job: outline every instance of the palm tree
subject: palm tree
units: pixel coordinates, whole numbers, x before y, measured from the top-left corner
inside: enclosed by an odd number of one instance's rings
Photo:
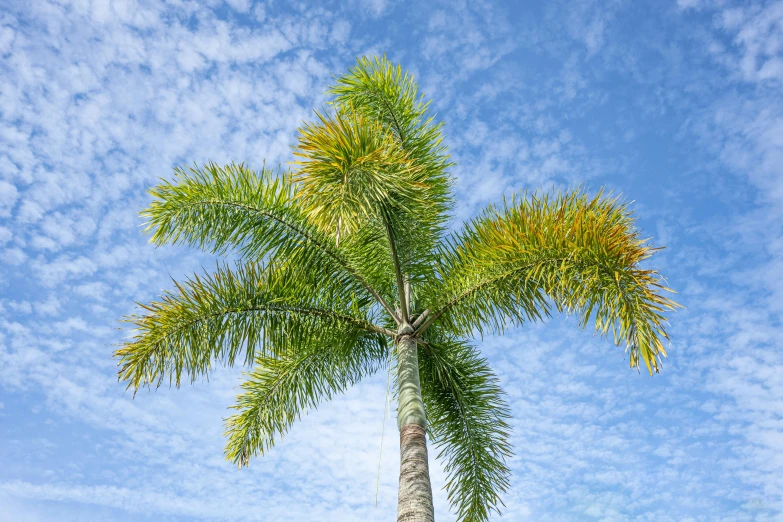
[[[186,243],[216,254],[234,253],[239,261],[219,265],[215,273],[194,276],[126,320],[134,326],[133,338],[118,349],[119,378],[133,389],[206,376],[215,362],[251,367],[226,426],[226,457],[241,467],[268,451],[303,413],[388,365],[396,366],[394,388],[398,403],[401,460],[398,521],[434,521],[426,436],[434,442],[448,474],[447,493],[460,521],[483,521],[502,506],[501,495],[509,486],[509,410],[495,374],[468,339],[546,317],[553,311],[579,314],[583,328],[589,323],[627,348],[631,366],[658,372],[666,335],[662,313],[679,306],[661,294],[667,290],[657,272],[642,266],[654,251],[638,233],[627,204],[603,194],[591,197],[580,191],[519,196],[490,207],[452,234],[446,229],[452,202],[448,154],[442,142],[441,127],[429,114],[412,76],[382,58],[362,59],[331,87],[332,105],[300,129],[294,170],[284,173],[232,164],[176,169],[175,179],[151,189],[154,200],[144,212],[155,244]]]

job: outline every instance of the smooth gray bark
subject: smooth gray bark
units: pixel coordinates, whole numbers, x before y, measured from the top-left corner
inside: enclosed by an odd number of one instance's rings
[[[411,424],[415,424],[426,428],[426,417],[422,400],[420,382],[417,347],[416,340],[409,334],[402,333],[406,327],[412,332],[412,328],[407,325],[400,328],[401,333],[398,337],[397,343],[398,359],[398,383],[399,391],[398,418],[398,428]]]
[[[398,425],[400,432],[400,449],[401,463],[398,502],[398,522],[434,522],[434,511],[428,465],[426,441],[426,417],[421,395],[417,348],[416,338],[412,336],[413,330],[408,324],[402,324],[397,341],[398,359],[398,382],[399,390]]]

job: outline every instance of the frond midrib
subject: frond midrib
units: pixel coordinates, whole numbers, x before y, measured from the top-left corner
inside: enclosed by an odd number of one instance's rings
[[[568,257],[558,257],[552,258],[544,259],[521,266],[479,282],[470,287],[457,296],[446,302],[443,306],[430,316],[420,328],[421,333],[446,313],[454,306],[467,297],[487,286],[511,276],[516,273],[525,271],[537,265],[565,261]]]
[[[295,360],[292,366],[287,367],[285,371],[277,376],[272,385],[264,394],[265,397],[272,395],[276,392],[279,387],[283,385],[285,378],[295,370],[301,367],[310,361],[310,359],[320,356],[322,358],[326,356],[326,354],[318,352],[312,352]],[[244,465],[246,466],[249,464],[250,456],[245,456],[243,451],[235,461],[239,460],[240,466]],[[259,411],[262,410],[265,403],[260,403],[262,406],[254,409],[254,414]],[[263,447],[259,449],[259,453],[262,457],[265,452]],[[247,434],[243,437],[243,441],[247,439]],[[242,447],[245,448],[247,444],[243,444]]]
[[[218,200],[212,199],[206,199],[185,204],[182,209],[178,210],[177,215],[186,208],[202,205],[204,206],[215,205],[229,206],[239,208],[265,216],[287,227],[314,245],[337,262],[344,269],[363,287],[377,300],[380,305],[396,319],[396,317],[391,308],[377,291],[368,283],[364,279],[344,258],[324,244],[316,240],[311,234],[276,214],[270,211],[249,205],[231,201]]]
[[[355,325],[369,332],[393,336],[393,332],[367,321],[338,313],[332,310],[314,307],[279,306],[269,305],[243,308],[237,307],[230,307],[208,314],[201,315],[190,321],[177,324],[154,340],[156,345],[165,341],[171,336],[205,321],[226,315],[257,312],[279,312],[309,316],[336,319],[345,323]]]

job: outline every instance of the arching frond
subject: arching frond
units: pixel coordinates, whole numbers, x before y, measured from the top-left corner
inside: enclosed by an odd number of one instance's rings
[[[429,430],[439,451],[438,458],[443,459],[448,477],[446,487],[450,503],[456,510],[459,522],[485,522],[493,510],[498,513],[503,503],[500,495],[508,490],[510,472],[505,462],[512,454],[509,439],[509,409],[494,374],[475,348],[462,341],[442,338],[430,330],[427,342],[420,347],[419,354],[423,398],[427,414]]]
[[[340,328],[309,337],[306,341],[298,344],[296,348],[278,357],[260,356],[256,358],[254,370],[247,374],[248,380],[242,384],[243,391],[237,398],[237,403],[233,408],[239,411],[226,420],[226,458],[241,467],[248,465],[252,456],[264,454],[306,411],[342,392],[365,376],[370,375],[385,364],[388,358],[388,345],[383,337],[369,334],[346,323]]]
[[[443,248],[437,277],[426,293],[434,297],[428,305],[432,312],[421,328],[438,321],[451,331],[461,335],[470,335],[474,329],[502,331],[508,319],[517,322],[540,319],[550,313],[550,301],[561,311],[581,314],[583,327],[594,319],[597,331],[603,334],[611,333],[616,344],[624,343],[629,351],[631,367],[638,367],[642,359],[650,372],[659,371],[659,355],[666,355],[662,340],[666,338],[664,312],[679,306],[661,293],[669,291],[656,271],[641,266],[656,251],[639,235],[628,207],[616,198],[600,195],[591,199],[585,193],[577,192],[513,199],[498,210],[492,207],[473,220]]]
[[[358,294],[362,292],[372,294],[393,317],[395,312],[366,280],[377,274],[362,274],[359,266],[352,265],[338,249],[334,239],[318,230],[308,219],[296,203],[295,186],[282,176],[265,169],[257,173],[242,165],[231,164],[223,168],[211,163],[202,168],[176,169],[174,182],[164,181],[149,192],[156,198],[142,214],[149,219],[147,229],[153,232],[152,241],[157,244],[172,243],[187,243],[213,253],[223,254],[230,250],[237,250],[245,259],[260,260],[268,256],[279,262],[295,266],[304,275],[325,284],[332,284]]]
[[[383,332],[382,328],[374,325],[370,314],[371,302],[368,298],[317,286],[298,272],[278,265],[267,267],[251,263],[233,270],[223,266],[213,275],[196,276],[183,284],[177,284],[177,291],[164,293],[161,301],[142,306],[146,314],[129,316],[125,320],[135,328],[133,338],[114,353],[119,359],[119,378],[135,390],[143,386],[160,385],[164,378],[179,387],[183,373],[193,381],[199,376],[206,376],[215,360],[231,365],[244,353],[243,363],[248,365],[259,355],[278,355],[307,342],[313,335],[323,335],[335,329],[348,327],[362,332]]]

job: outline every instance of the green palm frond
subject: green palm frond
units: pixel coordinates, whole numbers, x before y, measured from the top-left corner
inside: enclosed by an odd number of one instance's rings
[[[395,66],[384,57],[371,59],[363,57],[344,75],[339,77],[329,92],[335,96],[334,103],[341,111],[358,113],[369,119],[379,123],[399,141],[403,150],[419,167],[419,180],[430,187],[431,204],[441,220],[447,219],[451,205],[451,182],[446,170],[451,165],[442,135],[442,123],[435,122],[434,116],[428,116],[427,112],[430,102],[425,102],[412,75],[405,73],[399,65]]]
[[[381,125],[385,133],[392,135],[415,168],[409,172],[411,186],[416,188],[415,195],[387,217],[395,232],[399,262],[402,271],[412,280],[417,280],[429,273],[428,266],[435,244],[442,235],[452,207],[451,179],[445,170],[451,165],[446,148],[442,141],[441,123],[436,123],[433,117],[427,114],[429,103],[424,101],[412,76],[393,65],[385,58],[362,58],[344,75],[339,78],[329,92],[335,95],[334,104],[339,112],[347,115],[358,114],[365,119]]]
[[[153,232],[151,241],[159,245],[167,243],[184,243],[196,246],[206,251],[219,254],[234,250],[246,259],[259,260],[268,257],[297,267],[303,275],[326,284],[327,282],[355,293],[370,292],[393,317],[394,310],[367,281],[371,279],[381,279],[378,274],[362,273],[362,267],[350,263],[337,247],[334,238],[320,231],[308,218],[297,202],[296,185],[284,176],[265,169],[258,173],[242,165],[231,164],[223,167],[211,163],[202,168],[175,169],[175,180],[164,181],[149,192],[155,199],[142,214],[148,221],[146,231]],[[362,259],[359,251],[353,259]]]
[[[417,186],[413,174],[416,168],[390,134],[385,133],[379,124],[356,113],[325,115],[316,112],[319,122],[305,125],[300,129],[299,143],[293,154],[301,159],[294,163],[299,167],[292,179],[300,185],[298,195],[310,219],[324,231],[340,237],[346,236],[357,230],[367,219],[377,215],[380,209],[403,206],[416,197]]]
[[[499,514],[502,503],[501,494],[508,490],[510,472],[505,462],[512,454],[509,439],[509,409],[496,377],[475,348],[462,341],[439,337],[430,329],[428,338],[419,351],[422,392],[428,420],[428,428],[439,451],[438,459],[443,459],[448,477],[447,487],[449,501],[457,513],[459,522],[485,522],[493,510]]]
[[[385,338],[376,334],[371,334],[351,324],[342,324],[339,328],[322,332],[298,343],[296,348],[278,357],[260,356],[256,358],[254,370],[247,374],[248,380],[242,384],[243,391],[237,398],[237,403],[233,408],[239,411],[226,420],[226,458],[241,467],[248,465],[251,457],[264,453],[274,445],[276,437],[284,435],[295,421],[308,410],[344,391],[364,377],[373,374],[387,362],[389,349]]]
[[[179,386],[183,372],[193,380],[208,373],[214,360],[232,365],[244,351],[244,364],[248,365],[259,355],[277,355],[293,348],[313,336],[337,327],[347,326],[366,332],[383,332],[382,328],[373,324],[370,299],[337,289],[315,285],[297,271],[273,264],[266,267],[253,263],[232,270],[221,266],[214,275],[196,276],[183,284],[176,284],[178,292],[166,292],[160,301],[141,306],[147,313],[125,318],[134,328],[134,337],[115,352],[120,368],[119,377],[135,390],[143,386],[160,385],[166,374],[174,385]]]
[[[340,241],[340,251],[349,265],[359,267],[360,273],[365,274],[366,282],[373,288],[389,303],[395,303],[398,297],[396,285],[394,263],[390,252],[385,224],[380,216],[375,216],[367,218],[360,228]]]
[[[550,301],[560,311],[580,314],[583,328],[593,319],[598,332],[604,335],[611,332],[616,344],[624,343],[629,351],[631,367],[638,367],[642,359],[650,372],[659,371],[658,357],[666,353],[661,339],[667,339],[664,312],[679,306],[661,293],[670,291],[656,271],[641,266],[656,251],[640,236],[628,207],[616,198],[599,195],[592,199],[580,191],[513,199],[498,210],[491,207],[452,238],[442,250],[438,276],[424,294],[432,297],[427,306],[432,310],[422,329],[437,321],[458,335],[470,335],[476,328],[480,333],[485,327],[496,332],[503,331],[508,320],[518,323],[540,319],[550,313]]]

